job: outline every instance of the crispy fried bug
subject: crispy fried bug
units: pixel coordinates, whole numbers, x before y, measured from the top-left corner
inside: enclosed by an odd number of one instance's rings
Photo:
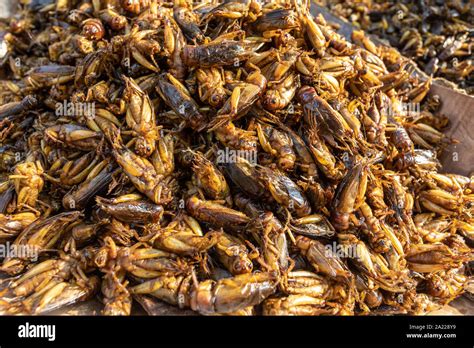
[[[0,23],[0,253],[4,256],[0,269],[0,315],[62,314],[66,306],[95,297],[102,315],[129,315],[137,313],[137,302],[150,314],[247,315],[422,315],[467,293],[474,254],[474,177],[447,173],[441,166],[443,149],[458,141],[443,134],[450,122],[443,112],[447,85],[440,89],[439,76],[447,77],[472,94],[472,12],[467,1],[346,2],[327,0],[325,5],[360,26],[348,41],[344,35],[348,25],[337,26],[327,12],[309,1],[276,1],[238,0],[195,2],[188,0],[158,1],[144,0],[20,1],[18,13]],[[411,56],[430,77],[426,77],[403,54]],[[379,33],[386,41],[375,40],[369,33]]]

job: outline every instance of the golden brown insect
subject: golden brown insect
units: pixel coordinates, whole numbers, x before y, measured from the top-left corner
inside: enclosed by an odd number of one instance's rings
[[[191,293],[190,304],[191,308],[203,314],[224,313],[233,312],[260,303],[267,297],[275,291],[275,276],[271,273],[249,273],[238,275],[232,278],[223,279],[218,281],[207,280],[195,285]]]
[[[198,84],[198,90],[199,96],[201,101],[207,103],[213,107],[220,107],[224,103],[226,96],[226,92],[224,88],[224,83],[222,75],[222,70],[215,68],[201,68],[196,70],[196,76]]]
[[[38,220],[29,226],[19,234],[13,243],[18,248],[24,247],[25,251],[24,255],[12,256],[6,257],[2,263],[1,270],[9,274],[14,275],[19,273],[33,260],[38,257],[38,253],[49,249],[53,248],[73,222],[82,214],[76,211],[55,215],[46,219]]]
[[[251,272],[253,268],[252,262],[249,256],[249,253],[245,245],[237,238],[225,233],[220,233],[217,238],[217,242],[214,247],[219,259],[231,274],[235,275],[242,274]]]
[[[4,241],[13,239],[27,227],[34,222],[37,218],[36,214],[29,212],[25,212],[21,213],[13,214],[10,215],[0,214],[0,240]]]
[[[87,128],[72,124],[67,124],[63,125],[54,126],[50,127],[45,130],[45,134],[51,141],[62,144],[63,146],[68,147],[75,148],[80,150],[87,151],[93,150],[97,148],[102,137],[100,133],[91,130]]]
[[[44,170],[40,161],[33,162],[27,161],[18,164],[15,168],[13,174],[9,177],[14,185],[17,196],[17,206],[27,205],[32,207],[36,206],[39,194],[42,190],[44,185],[44,181],[42,177]]]
[[[173,15],[175,20],[183,31],[184,35],[190,40],[197,43],[202,43],[205,39],[204,35],[199,27],[199,17],[192,9],[192,7],[187,0],[174,0]]]
[[[300,251],[307,259],[317,272],[324,274],[334,279],[344,282],[348,282],[352,280],[352,275],[338,255],[329,248],[326,247],[321,243],[316,240],[312,240],[304,236],[296,236],[296,245]]]
[[[232,205],[232,198],[230,194],[230,189],[225,178],[218,168],[214,164],[199,153],[193,153],[193,169],[194,173],[193,178],[197,187],[202,190],[207,198],[216,201],[223,201],[228,204]]]
[[[339,184],[333,202],[332,221],[337,230],[345,230],[349,228],[349,215],[361,206],[366,193],[368,176],[369,169],[367,164],[359,162],[352,167]]]
[[[198,220],[208,223],[218,228],[222,227],[226,230],[237,231],[244,229],[246,225],[250,222],[250,218],[248,216],[241,212],[211,201],[205,201],[201,200],[195,196],[193,196],[187,200],[186,207],[189,213]]]
[[[234,88],[231,95],[224,104],[215,117],[209,124],[210,130],[214,130],[226,124],[227,122],[238,119],[246,114],[250,108],[258,99],[265,89],[267,83],[266,79],[258,70],[248,75],[246,79],[246,82]]]
[[[69,257],[65,257],[65,259],[52,259],[44,261],[36,265],[25,273],[20,278],[14,279],[6,279],[1,282],[8,284],[8,289],[10,293],[5,296],[10,302],[8,306],[0,305],[0,312],[3,314],[30,314],[43,314],[71,304],[80,302],[91,298],[97,291],[99,287],[99,279],[96,275],[88,277],[82,270],[81,265],[78,261]]]
[[[149,198],[156,204],[166,204],[170,202],[172,198],[172,179],[165,177],[161,174],[158,174],[153,166],[148,160],[137,155],[128,149],[125,145],[121,144],[120,134],[116,128],[115,136],[112,140],[113,150],[112,152],[117,162],[140,192],[144,193]]]
[[[163,212],[162,206],[153,204],[146,201],[141,198],[140,195],[135,195],[131,194],[122,196],[112,199],[108,199],[100,197],[96,197],[96,201],[99,207],[109,214],[124,222],[130,222],[153,223],[157,222],[161,219]]]
[[[128,105],[126,115],[126,120],[129,127],[138,134],[138,138],[135,147],[138,154],[142,156],[147,157],[155,150],[156,142],[159,138],[159,128],[156,124],[155,112],[152,104],[149,98],[131,78],[124,78],[126,83],[125,98],[128,102]]]
[[[183,85],[175,78],[170,73],[160,76],[157,88],[157,91],[163,99],[173,110],[178,116],[184,120],[186,124],[197,131],[201,130],[207,126],[206,121],[206,117],[201,113],[197,104]]]

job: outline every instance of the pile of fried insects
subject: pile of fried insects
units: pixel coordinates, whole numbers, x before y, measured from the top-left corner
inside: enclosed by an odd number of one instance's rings
[[[406,56],[413,58],[425,73],[450,80],[466,90],[470,95],[474,94],[474,6],[470,0],[425,0],[421,1],[411,0],[361,0],[355,1],[333,0],[316,0],[327,6],[336,14],[345,18],[353,24],[370,33],[375,34],[400,50]]]
[[[0,146],[0,239],[5,255],[0,267],[0,312],[4,314],[42,314],[93,298],[101,300],[104,315],[129,315],[142,298],[203,315],[325,315],[422,314],[438,308],[465,292],[469,262],[473,260],[474,204],[474,177],[440,173],[439,153],[453,141],[441,133],[449,122],[439,113],[440,97],[428,93],[432,81],[411,76],[404,57],[391,48],[378,47],[361,32],[355,31],[352,43],[341,36],[321,15],[309,13],[309,4],[298,1],[280,3],[239,0],[220,3],[143,0],[22,0],[19,13],[1,25]]]

